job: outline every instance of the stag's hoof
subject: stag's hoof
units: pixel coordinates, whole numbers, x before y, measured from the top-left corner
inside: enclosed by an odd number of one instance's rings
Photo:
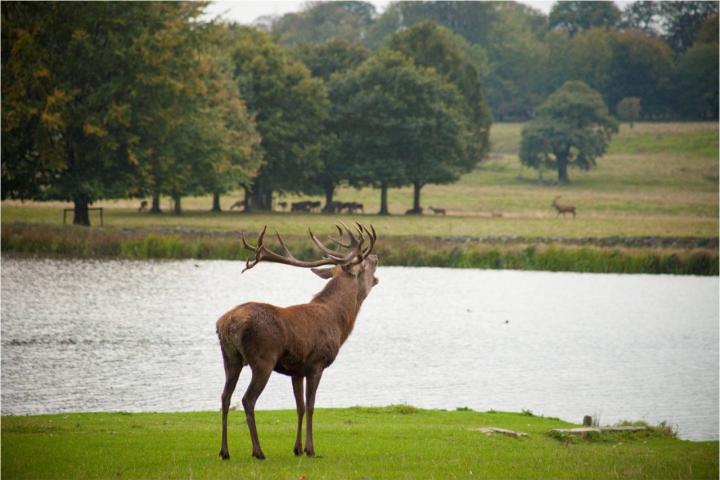
[[[221,450],[219,454],[220,458],[223,460],[228,460],[230,457],[229,453],[226,451]]]
[[[301,447],[297,447],[297,445],[293,450],[295,456],[301,456],[303,453],[303,451]]]
[[[307,449],[306,448],[305,452],[308,457],[315,457],[315,454],[314,449],[309,450]]]
[[[265,460],[265,456],[261,451],[259,452],[253,452],[252,456],[257,459],[260,460]]]

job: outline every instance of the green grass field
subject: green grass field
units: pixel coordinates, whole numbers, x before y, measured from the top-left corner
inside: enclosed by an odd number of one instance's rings
[[[442,207],[448,210],[447,218],[428,215],[408,217],[401,214],[411,206],[412,190],[408,188],[390,190],[389,198],[392,217],[319,215],[277,213],[248,215],[235,212],[209,213],[210,197],[183,198],[184,216],[178,217],[167,214],[159,216],[137,213],[138,200],[103,201],[96,204],[105,208],[105,224],[109,227],[132,228],[179,228],[221,230],[257,230],[266,224],[289,234],[301,234],[308,226],[322,232],[337,217],[358,219],[373,224],[384,235],[458,236],[584,237],[589,236],[685,236],[716,237],[718,233],[718,124],[709,123],[639,123],[631,130],[626,124],[612,141],[609,154],[599,160],[597,168],[587,172],[574,169],[570,171],[571,185],[562,187],[538,184],[538,172],[521,167],[517,155],[522,124],[504,123],[492,125],[493,153],[475,171],[463,176],[459,182],[448,185],[429,185],[423,189],[422,202],[424,206]],[[62,208],[70,205],[57,202],[48,203],[5,201],[2,205],[2,222],[62,224]],[[338,191],[337,200],[363,202],[368,213],[377,212],[380,194],[375,190],[344,187]],[[576,219],[557,217],[550,204],[555,195],[563,195],[562,201],[577,205],[578,215]],[[223,197],[222,204],[226,210],[240,196],[236,194]],[[544,180],[553,180],[555,173],[543,172]],[[277,200],[295,201],[300,197],[288,196]],[[169,210],[169,202],[165,199],[162,207]],[[99,219],[92,215],[91,220],[97,224]]]
[[[2,477],[8,479],[41,478],[64,479],[106,478],[204,478],[307,479],[359,479],[542,478],[601,479],[610,478],[651,479],[718,478],[718,442],[684,442],[660,432],[617,435],[590,441],[563,442],[548,435],[551,428],[566,428],[570,425],[560,420],[512,413],[480,413],[469,411],[420,410],[406,406],[376,408],[318,409],[315,414],[315,434],[316,458],[295,457],[292,452],[296,420],[294,411],[261,411],[257,413],[259,434],[267,460],[259,461],[250,457],[250,442],[242,411],[231,411],[229,433],[230,461],[218,459],[220,416],[216,412],[158,414],[94,413],[2,418]],[[516,438],[499,435],[487,436],[477,429],[490,426],[528,433],[528,437]]]

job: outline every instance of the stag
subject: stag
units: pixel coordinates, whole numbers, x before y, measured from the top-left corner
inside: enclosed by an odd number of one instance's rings
[[[230,210],[234,210],[236,208],[244,208],[245,206],[245,201],[243,200],[239,200],[235,202],[230,206]]]
[[[138,212],[141,213],[147,211],[148,203],[148,201],[146,200],[142,200],[138,209]]]
[[[563,213],[563,218],[566,213],[572,213],[574,219],[576,215],[576,207],[573,205],[561,205],[556,201],[562,196],[557,196],[553,199],[552,206],[558,211],[557,216]]]
[[[439,215],[446,215],[446,209],[442,208],[435,208],[431,206],[429,206],[429,208],[434,214]]]
[[[248,258],[244,272],[263,261],[307,268],[320,277],[329,280],[323,289],[308,303],[284,308],[268,304],[252,302],[239,305],[221,316],[217,323],[217,331],[223,359],[226,379],[222,397],[222,432],[220,457],[228,460],[227,420],[231,397],[243,366],[249,364],[252,374],[251,380],[242,400],[252,443],[252,456],[258,459],[265,458],[259,442],[254,413],[255,405],[273,370],[291,377],[297,412],[297,432],[294,450],[295,455],[315,456],[312,425],[316,391],[324,370],[332,364],[340,348],[351,333],[361,305],[378,280],[374,275],[378,261],[377,256],[371,254],[377,238],[374,228],[357,224],[355,233],[343,223],[344,232],[338,225],[339,239],[329,238],[344,250],[334,250],[321,243],[310,230],[310,238],[324,254],[323,258],[313,261],[302,261],[293,257],[279,233],[276,237],[286,253],[283,257],[262,245],[266,227],[260,233],[256,246],[248,245],[243,234],[241,237],[244,247],[254,253],[254,258]],[[307,414],[305,445],[304,450],[301,441],[303,417]],[[346,232],[349,241],[343,243]],[[303,399],[303,379],[306,391]],[[330,266],[322,269],[316,267]]]

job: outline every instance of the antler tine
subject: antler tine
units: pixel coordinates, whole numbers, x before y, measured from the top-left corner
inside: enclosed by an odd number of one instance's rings
[[[348,244],[342,243],[342,241],[335,238],[331,236],[327,237],[332,241],[336,243],[338,245],[345,248],[351,248],[351,244]],[[339,233],[340,240],[345,235],[340,227],[341,226],[336,225],[335,226]]]
[[[374,247],[377,237],[374,227],[370,225],[370,231],[366,227],[358,222],[356,222],[358,226],[362,231],[366,233],[369,239],[370,245],[364,250],[362,252],[359,256],[360,261],[364,260],[372,251]]]
[[[244,248],[251,251],[255,252],[255,258],[248,258],[246,262],[246,266],[241,273],[243,273],[247,270],[254,267],[262,258],[263,246],[262,244],[264,235],[266,231],[267,227],[266,224],[258,237],[257,246],[253,247],[252,245],[248,244],[244,236],[244,232],[241,232],[241,238]]]
[[[308,230],[309,234],[311,238],[317,247],[331,259],[335,260],[339,264],[344,264],[350,261],[357,253],[354,248],[350,253],[344,255],[340,252],[331,249],[322,244],[322,243],[313,233],[309,228]]]
[[[279,242],[283,248],[286,254],[286,256],[291,260],[296,261],[298,260],[294,257],[285,243],[278,232],[276,230],[276,235]]]

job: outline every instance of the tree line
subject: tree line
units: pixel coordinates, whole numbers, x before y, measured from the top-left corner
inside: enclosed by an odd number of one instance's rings
[[[323,194],[329,206],[339,184],[378,188],[382,215],[388,213],[387,189],[411,185],[414,190],[412,212],[420,212],[420,196],[424,185],[451,182],[474,168],[487,152],[491,113],[498,119],[537,117],[523,134],[523,162],[535,168],[556,168],[563,182],[561,165],[574,164],[590,169],[616,127],[610,112],[634,117],[679,114],[665,96],[672,91],[691,115],[717,118],[717,3],[683,2],[683,8],[641,1],[620,12],[609,2],[564,2],[556,4],[549,16],[512,2],[393,2],[381,16],[366,2],[311,3],[301,12],[267,22],[264,29],[200,20],[205,4],[192,2],[119,3],[3,2],[2,13],[2,198],[73,201],[75,224],[89,225],[88,206],[101,198],[152,197],[151,212],[160,212],[160,195],[172,196],[178,215],[183,195],[213,194],[213,210],[220,210],[220,195],[244,188],[246,210],[268,210],[279,193]],[[595,113],[581,123],[586,132],[565,131],[574,143],[548,143],[548,128],[563,115],[574,115],[574,109]],[[561,102],[570,98],[572,109]]]
[[[718,3],[714,1],[638,1],[627,5],[621,10],[611,1],[556,1],[548,15],[520,3],[513,2],[413,1],[393,2],[380,14],[368,2],[350,1],[345,2],[311,2],[302,12],[258,19],[258,25],[269,30],[283,45],[299,45],[341,38],[374,49],[386,45],[393,34],[424,21],[431,21],[445,27],[466,41],[468,54],[481,77],[482,91],[496,120],[526,120],[534,117],[540,104],[567,81],[581,80],[599,92],[613,114],[619,113],[618,105],[624,98],[638,98],[641,106],[640,116],[648,119],[673,118],[718,119]]]
[[[195,3],[3,3],[2,7],[3,56],[2,60],[3,198],[61,199],[74,202],[74,224],[89,225],[88,206],[100,199],[128,196],[153,197],[151,212],[160,212],[160,195],[173,197],[175,213],[180,213],[182,196],[212,192],[217,210],[221,193],[243,187],[246,210],[270,209],[276,193],[324,194],[329,205],[339,183],[379,188],[382,214],[388,213],[387,189],[409,185],[415,187],[414,211],[420,211],[420,191],[428,183],[449,183],[474,167],[487,151],[490,115],[480,91],[479,75],[446,29],[429,23],[395,35],[391,44],[374,52],[342,40],[292,50],[282,47],[269,34],[250,27],[198,21],[203,5]]]

